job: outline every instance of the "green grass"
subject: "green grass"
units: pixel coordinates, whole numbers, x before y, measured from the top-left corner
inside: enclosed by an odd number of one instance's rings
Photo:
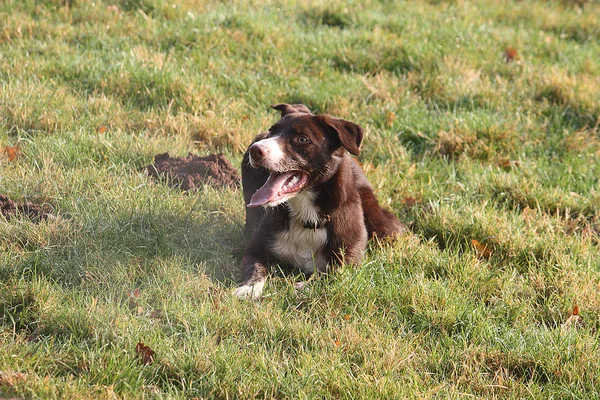
[[[0,220],[0,398],[338,398],[600,398],[600,298],[600,3],[596,1],[303,1],[103,0],[1,1],[0,5],[0,145],[20,147],[20,157],[0,156],[0,192],[16,200],[49,204],[57,217],[38,224],[22,219]],[[302,293],[293,290],[294,277],[274,271],[261,302],[240,301],[232,297],[233,277],[244,248],[242,191],[207,187],[190,195],[149,179],[142,170],[160,152],[178,155],[223,152],[236,164],[249,141],[278,118],[268,105],[281,102],[296,103],[359,123],[367,130],[361,161],[381,200],[410,227],[410,233],[393,243],[371,243],[362,266],[340,268],[335,274],[317,279]],[[156,351],[153,364],[144,365],[134,349],[140,340]],[[569,328],[563,326],[577,304],[585,325]],[[503,54],[508,47],[518,51],[512,63]],[[492,251],[488,258],[473,240]]]

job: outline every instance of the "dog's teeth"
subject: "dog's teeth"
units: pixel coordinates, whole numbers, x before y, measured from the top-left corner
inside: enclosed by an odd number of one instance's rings
[[[298,183],[300,179],[298,174],[296,174],[292,176],[285,186],[287,188],[293,187],[294,186]]]

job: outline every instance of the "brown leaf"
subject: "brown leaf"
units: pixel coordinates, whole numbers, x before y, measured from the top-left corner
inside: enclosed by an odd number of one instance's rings
[[[106,125],[99,125],[96,130],[97,132],[97,133],[101,134],[107,132],[108,128]]]
[[[138,343],[135,348],[136,353],[141,355],[143,364],[146,365],[152,364],[154,360],[153,357],[155,353],[149,346],[147,346],[142,342],[138,342]]]
[[[137,288],[136,289],[132,291],[127,293],[129,304],[130,309],[134,309],[138,307],[138,305],[137,301],[140,297],[141,293],[141,289]]]
[[[490,258],[492,253],[491,249],[489,249],[487,245],[481,243],[475,239],[474,238],[471,242],[473,246],[474,246],[476,250],[482,258],[488,259]]]
[[[579,313],[579,309],[578,305],[574,305],[574,307],[571,315],[570,315],[562,326],[563,329],[574,328],[580,328],[584,326],[585,326],[583,319],[583,318]]]
[[[22,153],[18,145],[13,147],[7,146],[3,147],[3,152],[7,157],[9,161],[13,161],[22,155]]]
[[[82,362],[78,364],[77,369],[78,371],[85,372],[89,372],[90,370],[90,369],[89,365],[85,362]]]
[[[402,202],[407,208],[411,208],[415,206],[418,202],[418,201],[416,198],[412,197],[407,197],[403,199]]]
[[[518,53],[516,49],[510,47],[506,47],[506,48],[503,54],[504,57],[507,64],[508,63],[513,61],[518,58]]]
[[[386,123],[388,127],[391,127],[394,123],[396,121],[397,117],[395,113],[391,111],[390,111],[386,113]]]
[[[509,170],[520,166],[520,163],[521,162],[512,160],[505,159],[500,161],[499,161],[497,165],[501,168],[505,170]]]

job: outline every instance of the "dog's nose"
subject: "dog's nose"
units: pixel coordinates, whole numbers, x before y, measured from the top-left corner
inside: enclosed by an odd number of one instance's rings
[[[261,146],[255,143],[249,148],[250,156],[254,161],[261,161],[265,156],[265,149]]]

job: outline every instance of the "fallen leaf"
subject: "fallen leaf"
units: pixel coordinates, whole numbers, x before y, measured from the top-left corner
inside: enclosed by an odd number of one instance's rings
[[[505,170],[509,170],[520,166],[520,163],[521,162],[512,160],[505,159],[500,161],[499,160],[498,165],[499,167]]]
[[[498,164],[499,167],[506,170],[509,169],[510,169],[510,161],[508,160],[501,160]]]
[[[488,259],[490,258],[492,253],[491,249],[489,249],[487,245],[481,243],[475,239],[474,238],[471,242],[472,244],[476,249],[479,254],[482,258]]]
[[[512,62],[513,61],[518,57],[518,53],[516,49],[509,47],[507,47],[504,52],[503,55],[505,59],[506,63]]]
[[[108,128],[106,125],[99,125],[96,130],[97,132],[97,133],[101,134],[107,132]]]
[[[407,208],[411,208],[415,206],[418,202],[418,201],[416,198],[412,197],[407,197],[403,199],[402,202]]]
[[[390,111],[386,113],[386,123],[388,127],[391,127],[394,123],[396,121],[397,117],[395,113],[391,111]]]
[[[136,353],[141,355],[143,364],[146,365],[152,364],[154,360],[153,357],[155,353],[149,346],[147,346],[142,342],[138,342],[138,343],[135,348]]]
[[[13,147],[7,146],[3,148],[3,152],[7,157],[9,161],[14,161],[14,160],[22,155],[22,153],[18,145]]]
[[[89,372],[90,370],[90,368],[88,364],[84,362],[78,364],[77,369],[78,371],[85,372]]]
[[[576,328],[580,328],[584,326],[585,325],[583,319],[583,317],[579,315],[579,309],[578,305],[574,305],[574,307],[571,315],[570,315],[562,326],[562,329]]]
[[[137,288],[136,289],[132,291],[127,293],[129,304],[130,309],[134,309],[138,307],[138,305],[137,301],[140,297],[141,293],[141,289]]]
[[[339,340],[335,340],[334,343],[335,346],[338,347],[342,344],[341,343]]]
[[[344,315],[343,318],[343,319],[347,321],[351,319],[351,316],[347,314],[348,315]]]

